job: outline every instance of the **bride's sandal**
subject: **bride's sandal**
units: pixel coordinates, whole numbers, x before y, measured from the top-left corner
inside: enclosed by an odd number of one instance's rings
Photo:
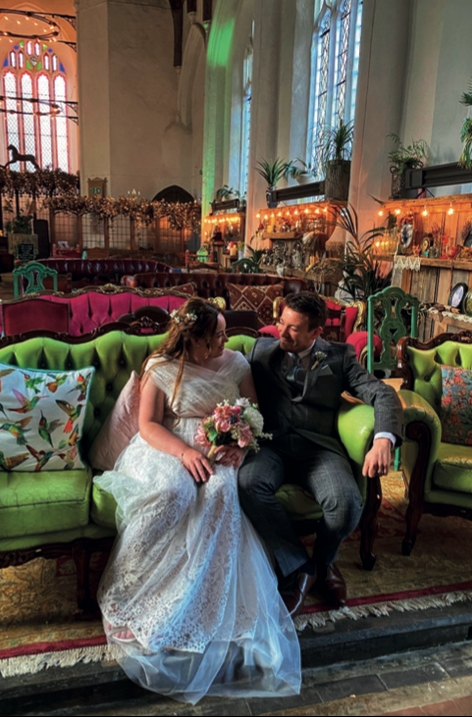
[[[139,641],[137,639],[130,629],[126,627],[119,627],[115,628],[109,623],[105,621],[105,630],[108,636],[113,640],[120,643],[136,643]]]

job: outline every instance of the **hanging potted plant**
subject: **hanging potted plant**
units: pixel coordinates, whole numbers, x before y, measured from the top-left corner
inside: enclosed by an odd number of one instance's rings
[[[296,180],[300,184],[305,184],[314,181],[314,170],[312,165],[297,157],[297,159],[290,161],[290,168],[288,171],[287,175]]]
[[[260,166],[256,167],[256,171],[264,178],[267,184],[266,195],[267,204],[269,208],[274,208],[278,206],[278,202],[273,202],[271,198],[272,192],[276,187],[278,181],[283,178],[288,176],[293,167],[293,162],[278,158],[272,163],[271,163],[264,159],[256,163]]]
[[[397,147],[389,152],[388,157],[391,164],[390,169],[392,176],[391,199],[405,198],[405,172],[409,169],[421,168],[427,160],[429,155],[429,147],[425,140],[415,140],[409,145],[404,145],[396,134],[393,133],[388,135],[394,142]]]
[[[338,125],[334,127],[329,127],[324,130],[321,137],[322,141],[321,160],[325,175],[325,198],[341,201],[347,201],[348,199],[354,125],[353,121],[346,122],[340,117]]]

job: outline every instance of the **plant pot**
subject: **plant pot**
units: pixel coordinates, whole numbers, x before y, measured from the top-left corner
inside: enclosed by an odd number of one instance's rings
[[[309,184],[310,183],[314,181],[314,179],[313,175],[303,175],[303,174],[296,177],[296,181],[301,185]]]
[[[266,199],[268,208],[275,208],[277,207],[279,202],[277,201],[272,201],[272,193],[275,189],[275,187],[273,186],[268,186],[266,189]]]
[[[391,179],[391,196],[388,198],[393,200],[397,199],[416,198],[417,196],[417,190],[407,189],[405,187],[405,172],[399,172],[396,168],[392,166],[390,170],[392,176]]]
[[[347,201],[349,194],[349,188],[351,160],[331,160],[326,164],[325,183],[325,198],[340,201]]]

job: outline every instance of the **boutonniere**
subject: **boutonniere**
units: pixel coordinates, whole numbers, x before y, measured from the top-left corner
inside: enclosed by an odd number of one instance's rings
[[[326,353],[321,351],[317,351],[316,353],[315,351],[314,357],[315,361],[311,367],[311,371],[313,371],[320,363],[322,361],[327,358],[327,354]]]

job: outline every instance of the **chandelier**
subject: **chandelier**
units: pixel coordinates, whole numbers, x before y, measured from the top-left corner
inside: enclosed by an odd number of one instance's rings
[[[12,38],[20,38],[46,41],[57,38],[60,33],[60,28],[57,22],[41,14],[32,11],[12,10],[4,8],[0,8],[0,35]],[[27,22],[27,25],[19,20],[18,16],[24,17]]]

